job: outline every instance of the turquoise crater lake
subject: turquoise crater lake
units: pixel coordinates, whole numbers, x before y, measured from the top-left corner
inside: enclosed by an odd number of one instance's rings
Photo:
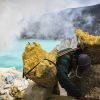
[[[10,67],[16,67],[17,70],[22,70],[23,67],[22,56],[25,46],[28,42],[32,43],[33,42],[39,42],[43,48],[44,49],[49,52],[50,51],[60,43],[60,41],[54,40],[38,40],[30,39],[26,39],[24,40],[18,40],[18,41],[13,47],[11,50],[1,53],[0,54],[0,67],[6,68],[7,66],[7,68]]]

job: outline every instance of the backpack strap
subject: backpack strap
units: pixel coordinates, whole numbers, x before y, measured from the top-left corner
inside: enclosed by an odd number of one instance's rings
[[[71,52],[73,52],[77,49],[75,48],[76,49],[68,48],[63,50],[62,50],[58,52],[58,56],[56,57],[58,57],[62,56]]]

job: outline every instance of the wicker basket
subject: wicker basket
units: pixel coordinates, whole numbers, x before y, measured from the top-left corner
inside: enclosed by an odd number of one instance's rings
[[[94,65],[95,64],[100,64],[100,45],[95,45],[97,44],[93,45],[86,44],[86,46],[85,53],[89,55],[91,59],[91,63]]]
[[[54,49],[50,52],[49,53],[44,50],[39,43],[32,43],[27,45],[26,44],[25,50],[22,57],[23,59],[23,76],[24,76],[32,80],[38,84],[39,85],[45,87],[53,87],[51,86],[55,85],[56,79],[57,70],[56,69],[56,65],[57,51],[58,50]]]
[[[31,72],[25,76],[37,83],[37,85],[47,88],[51,88],[52,87],[56,84],[57,84],[56,74],[57,72],[56,67],[53,67],[51,71],[50,69],[50,73],[49,71],[48,74],[41,77],[37,77],[32,75]]]

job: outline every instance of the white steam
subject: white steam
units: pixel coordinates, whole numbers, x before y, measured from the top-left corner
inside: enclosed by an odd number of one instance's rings
[[[20,33],[17,31],[19,30],[17,24],[18,20],[19,20],[17,16],[16,17],[16,12],[13,12],[8,6],[7,9],[3,10],[3,11],[0,15],[0,51],[2,51],[11,47],[12,47],[13,43],[13,42],[17,36],[18,34],[16,33]]]
[[[58,0],[60,1],[56,0],[0,0],[0,52],[5,50],[11,47],[12,47],[12,46],[15,42],[16,36],[17,38],[20,34],[21,29],[25,24],[26,26],[24,27],[28,27],[27,26],[28,17],[29,19],[31,15],[32,16],[31,19],[33,16],[33,20],[35,16],[39,16],[44,14],[45,13],[55,12],[58,11],[58,12],[63,9],[68,8],[81,7],[79,6],[93,5],[99,3],[100,3],[100,0],[84,0],[84,3],[83,0]],[[43,29],[46,31],[47,31],[47,29]],[[24,22],[22,21],[24,18]],[[49,20],[53,21],[50,19],[49,19]],[[71,26],[71,23],[70,24]]]

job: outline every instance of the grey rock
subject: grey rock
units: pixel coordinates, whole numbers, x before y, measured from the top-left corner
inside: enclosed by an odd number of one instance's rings
[[[6,91],[5,90],[1,90],[0,93],[0,95],[5,95],[6,93]]]
[[[4,87],[4,89],[7,89],[11,87],[11,84],[6,84]]]
[[[52,89],[50,87],[49,89],[38,86],[35,84],[31,84],[26,90],[24,98],[24,100],[45,100],[52,95],[51,94]]]
[[[6,76],[5,77],[6,84],[7,82],[8,84],[13,82],[15,80],[15,76],[14,76],[10,74]]]
[[[0,100],[4,100],[3,97],[0,97]]]

